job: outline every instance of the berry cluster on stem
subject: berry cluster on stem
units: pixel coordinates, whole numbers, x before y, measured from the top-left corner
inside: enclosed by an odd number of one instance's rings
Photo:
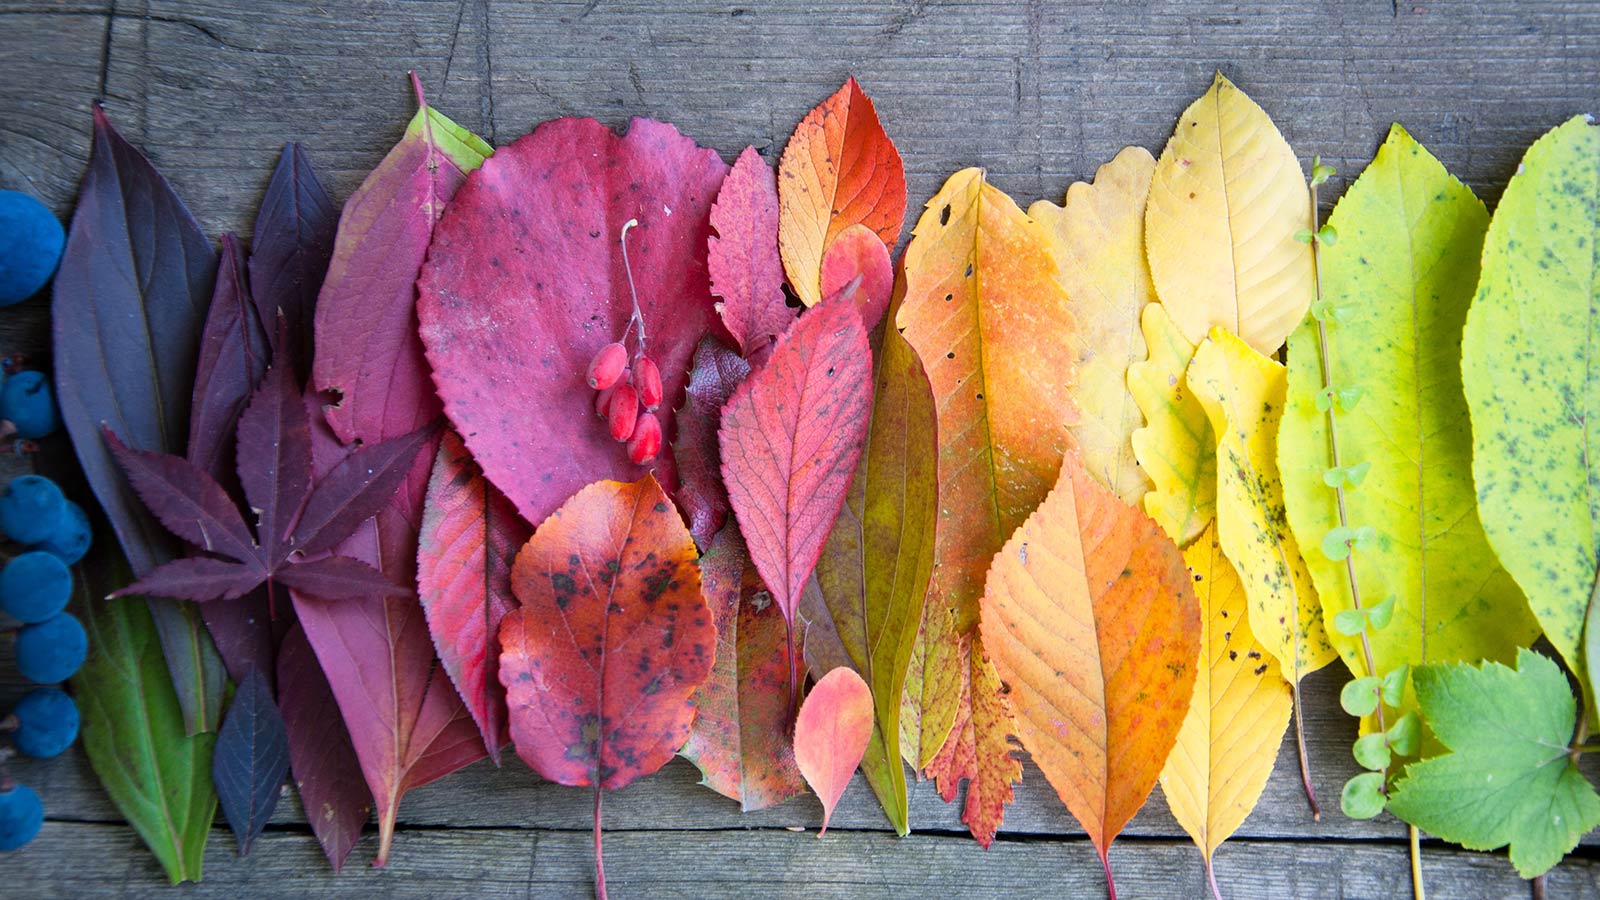
[[[627,254],[627,232],[639,223],[631,218],[622,228],[620,237],[621,251],[632,300],[632,314],[620,339],[601,347],[590,362],[587,372],[587,385],[597,392],[595,404],[596,414],[608,422],[610,437],[619,442],[626,442],[630,460],[637,465],[648,465],[659,455],[663,440],[662,425],[655,413],[663,400],[663,389],[658,365],[646,352],[646,330]],[[637,325],[634,351],[630,354],[627,343]]]

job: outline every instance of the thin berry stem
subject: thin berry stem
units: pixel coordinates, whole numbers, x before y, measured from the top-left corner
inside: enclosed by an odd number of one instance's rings
[[[621,250],[625,271],[629,286],[633,309],[632,316],[628,326],[624,333],[624,340],[634,324],[637,323],[639,330],[638,342],[639,348],[639,356],[644,355],[646,347],[646,330],[628,255],[626,236],[629,230],[639,224],[637,219],[631,219],[623,225],[620,235]]]

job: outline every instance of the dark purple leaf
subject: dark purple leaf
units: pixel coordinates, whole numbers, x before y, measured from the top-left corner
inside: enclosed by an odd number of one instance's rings
[[[105,440],[143,502],[171,532],[206,552],[221,554],[241,562],[256,559],[257,549],[234,501],[212,477],[181,458],[127,447],[117,435],[107,427]]]
[[[91,488],[105,511],[136,575],[177,556],[177,543],[144,511],[101,438],[101,427],[107,426],[141,451],[178,452],[185,448],[189,430],[188,414],[202,327],[213,288],[217,257],[193,217],[146,158],[118,134],[97,105],[90,158],[55,285],[52,308],[54,365],[61,415]],[[149,602],[189,733],[215,729],[219,716],[225,674],[194,609],[155,598]]]
[[[162,564],[111,595],[115,597],[155,595],[198,601],[207,601],[215,599],[230,600],[242,597],[264,582],[267,575],[259,566],[202,556],[192,556]]]
[[[256,531],[262,557],[272,568],[283,562],[289,550],[284,540],[311,488],[312,474],[309,415],[295,380],[292,358],[281,352],[260,384],[238,424],[238,438],[240,447],[238,475],[250,507],[256,512]],[[280,327],[280,338],[289,333]]]
[[[375,515],[391,502],[401,484],[412,470],[421,449],[430,444],[437,432],[436,423],[392,439],[359,448],[347,456],[318,481],[296,526],[293,544],[300,554],[313,555],[332,550],[358,526]]]
[[[410,588],[397,584],[375,568],[359,560],[342,556],[333,556],[288,566],[277,573],[277,580],[297,593],[325,600],[337,601],[347,599],[381,597],[414,597],[414,591]]]
[[[270,687],[260,672],[253,670],[239,684],[218,736],[213,755],[212,774],[221,808],[237,840],[240,856],[248,856],[254,839],[261,833],[275,809],[290,762],[285,724],[274,702]]]
[[[301,143],[286,143],[257,213],[249,267],[250,285],[262,323],[274,322],[281,311],[288,323],[289,351],[302,382],[309,371],[312,356],[315,303],[333,252],[338,212],[313,170],[309,155]],[[275,333],[268,335],[275,350],[282,349]]]
[[[231,677],[240,683],[252,668],[260,670],[271,683],[275,674],[277,649],[289,627],[294,623],[293,607],[286,594],[280,591],[275,603],[270,601],[264,584],[236,601],[217,603],[204,603],[199,606],[201,616]]]
[[[680,483],[673,497],[688,516],[690,531],[702,552],[726,521],[731,508],[722,478],[718,439],[722,407],[752,370],[749,363],[714,337],[706,336],[696,348],[686,390],[685,405],[677,412],[678,432],[674,447]]]
[[[223,236],[221,261],[201,343],[193,393],[186,455],[190,462],[230,489],[236,486],[233,463],[237,422],[268,363],[269,351],[266,337],[245,283],[243,254],[236,236],[230,233]]]
[[[302,628],[296,623],[285,637],[278,655],[278,697],[286,728],[293,777],[309,822],[336,874],[359,837],[372,809],[373,799],[333,693]]]

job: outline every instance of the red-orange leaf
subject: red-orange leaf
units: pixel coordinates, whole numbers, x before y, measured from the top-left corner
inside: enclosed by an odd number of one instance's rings
[[[865,753],[873,728],[873,700],[867,683],[852,669],[840,667],[832,670],[816,683],[802,705],[795,722],[794,755],[801,772],[825,808],[821,832],[825,832],[831,814]]]
[[[804,584],[811,575],[829,531],[845,501],[850,481],[860,456],[869,419],[872,389],[871,354],[867,334],[852,301],[843,297],[805,315],[780,339],[767,363],[737,389],[723,411],[720,432],[723,476],[733,509],[755,565],[791,627]]]
[[[895,275],[888,247],[869,227],[857,223],[842,231],[828,247],[822,259],[820,281],[823,297],[831,297],[855,284],[854,299],[860,310],[864,325],[870,331],[876,328],[888,308],[894,286]]]
[[[440,446],[427,489],[418,552],[418,592],[440,660],[476,723],[490,756],[498,765],[501,747],[506,743],[505,692],[498,678],[498,648],[496,643],[500,622],[516,605],[510,589],[510,560],[532,532],[505,497],[486,481],[459,436],[447,431]]]
[[[721,298],[716,305],[717,312],[747,359],[756,359],[793,321],[795,313],[787,304],[783,290],[784,272],[778,249],[779,208],[776,182],[773,172],[753,147],[745,148],[720,188],[710,213],[710,223],[716,234],[709,239],[707,263],[712,293]]]
[[[780,223],[779,243],[785,270],[793,289],[807,306],[815,306],[827,296],[819,287],[822,258],[835,238],[852,224],[866,224],[888,247],[897,244],[906,209],[906,185],[902,160],[878,120],[873,103],[851,77],[841,89],[814,109],[801,121],[785,149],[779,168]]]
[[[1075,452],[1068,454],[1057,486],[994,558],[982,603],[980,630],[991,659],[1008,686],[1018,737],[1097,847],[1110,883],[1109,844],[1144,803],[1174,745],[1193,691],[1201,636],[1200,615],[1180,550],[1146,514],[1124,503],[1087,473]]]
[[[961,780],[968,781],[960,819],[985,850],[992,844],[1003,819],[1004,809],[1013,799],[1013,784],[1022,780],[1021,762],[1012,754],[1016,748],[1010,737],[1012,719],[999,676],[984,655],[981,643],[963,644],[960,649],[961,696],[956,721],[944,745],[925,771],[934,780],[942,799],[947,803],[955,801]]]

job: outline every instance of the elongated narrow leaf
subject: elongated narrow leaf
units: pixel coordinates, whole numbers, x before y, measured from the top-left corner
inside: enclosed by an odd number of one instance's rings
[[[1218,441],[1218,535],[1222,549],[1239,573],[1249,601],[1249,620],[1256,638],[1271,654],[1292,686],[1336,657],[1324,628],[1320,605],[1299,544],[1287,529],[1276,452],[1276,435],[1285,404],[1286,374],[1283,366],[1259,353],[1231,333],[1218,327],[1198,349],[1188,372],[1188,385],[1206,411]]]
[[[425,448],[431,453],[437,442],[437,429],[425,426],[420,429],[356,448],[318,478],[295,525],[294,546],[300,554],[315,555],[332,549],[360,523],[368,520],[395,501],[397,489],[406,490],[415,487],[419,451]]]
[[[825,833],[831,815],[865,752],[875,726],[872,694],[866,682],[852,669],[841,667],[832,670],[817,681],[801,706],[795,722],[794,752],[797,764],[824,807],[821,833]]]
[[[153,594],[195,601],[239,599],[252,592],[262,584],[266,576],[263,570],[252,563],[243,563],[203,556],[176,559],[160,566],[114,592],[113,597]]]
[[[806,306],[815,306],[825,299],[820,282],[821,261],[836,236],[853,224],[866,224],[887,246],[897,245],[906,211],[906,186],[903,161],[879,121],[873,103],[852,77],[840,90],[812,110],[799,124],[784,151],[779,168],[780,225],[778,242],[790,285]]]
[[[897,833],[909,832],[907,796],[900,744],[900,705],[932,568],[937,495],[936,471],[935,408],[927,378],[915,353],[893,327],[881,330],[868,439],[845,505],[833,527],[817,568],[815,589],[808,588],[801,613],[807,622],[805,650],[813,674],[820,678],[834,667],[849,666],[869,681],[875,713],[871,740],[861,767]]]
[[[735,390],[750,375],[750,364],[714,337],[707,335],[696,349],[686,388],[684,405],[677,412],[677,434],[673,446],[680,483],[673,496],[688,518],[690,530],[700,548],[706,549],[715,535],[722,530],[731,510],[723,481],[718,436],[723,408]]]
[[[1288,515],[1329,622],[1352,608],[1351,571],[1365,608],[1392,601],[1389,623],[1352,636],[1329,629],[1328,636],[1355,678],[1435,661],[1513,661],[1517,647],[1530,644],[1539,631],[1516,585],[1491,551],[1478,518],[1470,465],[1471,437],[1458,357],[1463,324],[1478,280],[1478,261],[1488,217],[1482,203],[1397,124],[1370,166],[1352,185],[1329,218],[1338,242],[1321,247],[1326,358],[1317,319],[1308,320],[1290,336],[1287,404],[1278,437],[1278,458]],[[1317,548],[1344,523],[1355,529],[1372,529],[1372,537],[1336,561]],[[1322,400],[1325,365],[1336,393],[1358,387],[1365,394],[1353,408]],[[1329,450],[1329,415],[1335,420],[1341,464],[1337,470]],[[1343,521],[1328,477],[1344,484]],[[1386,723],[1416,707],[1410,691]]]
[[[1097,170],[1093,183],[1078,182],[1068,188],[1063,207],[1039,200],[1028,208],[1029,217],[1044,227],[1059,266],[1057,278],[1071,300],[1079,328],[1070,339],[1076,353],[1077,383],[1073,393],[1081,418],[1069,430],[1087,468],[1125,502],[1137,503],[1151,486],[1135,459],[1130,435],[1144,423],[1129,387],[1128,367],[1147,358],[1147,346],[1139,324],[1142,310],[1156,300],[1144,249],[1144,212],[1156,160],[1143,148],[1129,147]]]
[[[287,347],[293,346],[286,329],[280,327],[280,338],[286,341],[286,349],[280,350],[250,404],[239,419],[239,445],[244,449],[239,458],[238,477],[246,500],[254,516],[256,536],[262,554],[270,565],[284,559],[290,550],[290,536],[313,485],[310,421]]]
[[[316,175],[305,147],[293,141],[284,146],[257,213],[253,231],[253,244],[249,267],[251,292],[263,323],[276,322],[281,313],[287,323],[288,348],[278,347],[276,330],[268,330],[274,346],[295,361],[303,380],[312,360],[315,304],[333,253],[339,213]]]
[[[200,881],[205,844],[218,803],[210,775],[216,734],[204,733],[189,735],[166,666],[153,619],[145,607],[134,600],[102,600],[112,587],[124,583],[132,576],[108,533],[101,529],[87,563],[78,570],[77,608],[89,637],[89,658],[71,681],[82,715],[82,740],[90,763],[112,802],[160,862],[171,882]]]
[[[248,856],[254,839],[260,835],[275,809],[290,762],[285,724],[275,704],[267,680],[258,672],[252,671],[238,686],[217,737],[212,766],[212,775],[222,810],[237,840],[240,856]]]
[[[1523,590],[1547,637],[1576,673],[1585,670],[1579,640],[1600,567],[1600,466],[1600,353],[1594,350],[1600,325],[1600,263],[1594,252],[1600,233],[1600,125],[1577,116],[1534,142],[1505,190],[1485,239],[1478,289],[1463,331],[1462,374],[1473,434],[1473,473],[1484,531],[1503,564]],[[1586,695],[1592,712],[1596,673],[1590,671]]]
[[[333,693],[300,624],[296,623],[283,639],[278,656],[278,695],[288,738],[291,772],[309,823],[335,873],[340,870],[372,812],[374,797],[363,779],[361,766]]]
[[[486,751],[498,766],[501,748],[507,741],[505,694],[498,677],[498,636],[501,619],[517,605],[510,588],[511,559],[532,533],[506,498],[487,482],[457,435],[448,431],[442,440],[429,483],[418,553],[419,594],[438,655],[483,737]]]
[[[996,555],[983,600],[982,633],[997,670],[1008,685],[1019,738],[1093,842],[1110,878],[1108,852],[1112,841],[1147,799],[1176,740],[1192,695],[1201,648],[1201,620],[1181,553],[1153,521],[1093,479],[1074,454],[1068,454],[1058,486]]]
[[[717,636],[702,592],[694,544],[673,506],[651,475],[635,483],[600,482],[584,488],[537,528],[514,562],[511,584],[523,606],[502,620],[500,678],[508,692],[511,732],[518,755],[542,776],[562,784],[617,789],[663,766],[689,736],[694,690],[710,675]]]
[[[270,351],[262,324],[255,311],[245,278],[243,253],[235,235],[225,234],[222,239],[222,254],[214,292],[206,318],[192,396],[186,458],[225,486],[233,486],[237,477],[234,471],[236,426],[268,364]]]
[[[1297,157],[1264,111],[1219,72],[1208,91],[1181,115],[1156,168],[1145,220],[1150,267],[1157,293],[1185,338],[1196,345],[1216,326],[1237,334],[1261,354],[1274,353],[1307,312],[1314,291],[1311,246],[1297,240],[1297,234],[1311,226],[1308,188]]]
[[[925,598],[924,614],[913,645],[901,700],[901,756],[917,773],[927,769],[947,742],[956,724],[963,682],[967,675],[968,665],[959,659],[963,643],[955,632],[953,612],[929,593]]]
[[[204,551],[222,555],[240,562],[255,561],[257,546],[232,497],[211,477],[179,457],[129,447],[107,427],[105,441],[146,507],[173,533]]]
[[[1046,233],[975,168],[954,174],[926,207],[903,258],[908,291],[895,320],[922,362],[931,383],[937,411],[939,506],[935,535],[935,566],[925,618],[938,641],[927,646],[922,674],[923,696],[933,704],[923,709],[923,759],[944,722],[955,723],[961,694],[954,690],[929,694],[928,684],[952,685],[962,679],[947,670],[961,664],[961,641],[972,641],[967,676],[982,703],[971,703],[978,773],[988,779],[969,786],[969,810],[989,812],[969,823],[976,835],[992,835],[1000,823],[1001,806],[995,801],[1011,791],[995,779],[1021,770],[1003,754],[1004,736],[1009,730],[1001,704],[987,701],[990,692],[977,686],[998,683],[987,674],[981,642],[973,640],[985,574],[992,557],[1054,484],[1068,439],[1065,426],[1077,420],[1071,396],[1076,355],[1067,341],[1075,326]],[[947,671],[930,671],[929,660]],[[973,806],[973,792],[985,799]]]
[[[747,147],[740,155],[718,193],[710,214],[710,223],[716,234],[709,240],[707,264],[712,292],[721,298],[715,309],[746,358],[755,358],[789,327],[796,313],[788,306],[783,292],[784,272],[778,248],[779,204],[775,174],[753,147]]]
[[[843,505],[862,449],[870,413],[872,382],[870,346],[860,316],[843,297],[804,316],[780,339],[767,363],[737,388],[723,410],[720,431],[723,480],[753,561],[791,628],[806,581],[810,578],[831,526]]]
[[[1130,365],[1128,372],[1129,388],[1147,423],[1132,433],[1131,442],[1136,458],[1154,486],[1143,498],[1143,508],[1181,546],[1192,542],[1215,517],[1217,482],[1216,442],[1204,410],[1184,378],[1196,347],[1181,335],[1162,304],[1148,304],[1140,319],[1149,354],[1148,360]]]
[[[1183,552],[1201,612],[1200,655],[1193,698],[1159,780],[1172,813],[1200,849],[1209,875],[1216,850],[1241,825],[1255,807],[1273,769],[1292,709],[1292,692],[1271,657],[1249,629],[1245,593],[1236,572],[1224,556],[1213,526]]]
[[[201,338],[216,271],[216,254],[169,184],[136,148],[124,141],[96,105],[92,150],[54,289],[52,307],[54,368],[61,416],[87,479],[136,575],[177,556],[178,544],[142,507],[102,438],[102,427],[111,429],[134,449],[175,454],[184,450],[189,432],[189,408]],[[226,675],[195,608],[152,597],[148,601],[189,733],[216,729]]]
[[[796,764],[789,732],[788,680],[791,669],[801,666],[799,655],[787,657],[787,625],[754,569],[736,527],[727,527],[717,534],[700,560],[702,587],[717,633],[716,657],[710,676],[693,696],[696,712],[690,736],[680,752],[701,770],[703,785],[739,802],[744,812],[762,809],[785,801],[805,788]]]

